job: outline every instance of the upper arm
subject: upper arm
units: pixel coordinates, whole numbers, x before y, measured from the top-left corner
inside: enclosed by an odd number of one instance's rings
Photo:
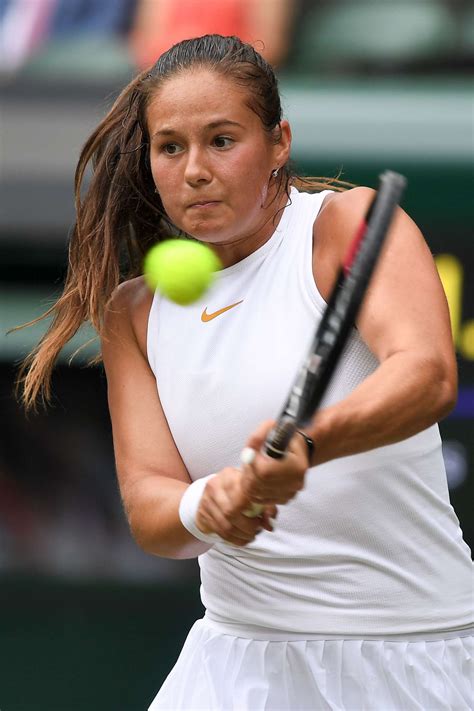
[[[126,505],[127,494],[137,482],[151,475],[161,475],[189,483],[190,478],[174,442],[158,396],[155,378],[137,338],[136,324],[142,322],[145,331],[151,298],[138,279],[120,285],[110,302],[106,311],[104,330],[101,341],[103,357],[107,379],[109,407],[112,423],[115,456],[120,488]]]
[[[398,208],[360,312],[357,324],[361,336],[380,362],[400,351],[416,351],[421,358],[436,363],[443,371],[443,376],[451,380],[454,386],[456,381],[456,368],[447,301],[430,251],[419,229],[402,209]],[[327,298],[336,273],[343,260],[348,247],[374,195],[374,191],[367,188],[357,188],[335,196],[321,213],[315,224],[314,271],[317,285],[323,296]]]

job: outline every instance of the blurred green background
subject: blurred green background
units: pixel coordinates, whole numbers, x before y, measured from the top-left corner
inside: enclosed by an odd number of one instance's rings
[[[84,366],[97,347],[93,342],[69,365],[70,354],[93,335],[86,328],[63,353],[54,377],[54,407],[47,413],[25,419],[12,394],[16,364],[41,335],[41,325],[6,336],[7,330],[42,313],[60,289],[66,266],[68,233],[73,219],[73,174],[81,144],[140,65],[132,45],[140,0],[38,0],[29,4],[15,0],[0,0],[1,167],[0,172],[0,382],[1,408],[0,479],[0,708],[4,711],[136,711],[147,707],[175,660],[189,627],[202,614],[196,561],[165,561],[140,553],[129,535],[117,490],[103,370]],[[449,299],[460,372],[459,405],[441,425],[451,499],[469,545],[474,541],[472,510],[474,479],[474,316],[472,71],[474,64],[474,10],[471,1],[288,1],[278,62],[284,108],[294,133],[293,157],[300,174],[333,176],[376,187],[378,174],[388,167],[406,174],[409,186],[403,205],[422,229],[437,261]]]

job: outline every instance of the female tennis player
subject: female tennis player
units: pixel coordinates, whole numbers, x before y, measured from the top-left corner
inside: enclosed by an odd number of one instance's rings
[[[238,711],[470,709],[472,656],[472,567],[469,553],[449,500],[437,421],[451,410],[456,396],[456,371],[447,306],[430,252],[414,222],[399,209],[361,313],[324,400],[304,434],[294,434],[286,458],[274,461],[260,451],[306,351],[347,248],[374,194],[369,188],[347,189],[316,179],[303,184],[290,171],[291,130],[282,113],[275,74],[259,54],[236,38],[211,35],[178,43],[127,86],[82,150],[77,173],[77,221],[71,242],[69,274],[50,330],[26,363],[23,378],[25,405],[49,394],[49,376],[57,352],[85,320],[91,320],[101,337],[121,494],[134,537],[145,552],[171,558],[199,557],[205,615],[192,628],[174,667],[149,709]],[[143,254],[156,241],[174,234],[208,243],[225,265],[215,285],[200,301],[184,308],[148,291],[139,272]],[[93,175],[84,198],[80,198],[83,175],[92,163]],[[251,519],[243,513],[255,502],[265,505],[261,516]],[[257,452],[252,464],[240,465],[243,446]]]

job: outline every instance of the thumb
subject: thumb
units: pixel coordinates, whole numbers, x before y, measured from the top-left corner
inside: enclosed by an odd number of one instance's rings
[[[257,428],[249,437],[245,446],[258,452],[261,450],[266,440],[268,435],[275,425],[277,421],[273,420],[266,420],[260,424]]]

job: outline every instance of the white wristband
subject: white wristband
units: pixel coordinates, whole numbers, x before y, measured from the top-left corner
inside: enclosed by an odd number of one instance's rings
[[[179,515],[184,527],[196,538],[207,543],[213,544],[217,542],[223,542],[223,540],[218,534],[212,533],[206,534],[199,529],[196,524],[196,516],[201,498],[203,494],[207,482],[217,474],[212,474],[205,477],[197,479],[187,488],[181,499],[179,507]]]

